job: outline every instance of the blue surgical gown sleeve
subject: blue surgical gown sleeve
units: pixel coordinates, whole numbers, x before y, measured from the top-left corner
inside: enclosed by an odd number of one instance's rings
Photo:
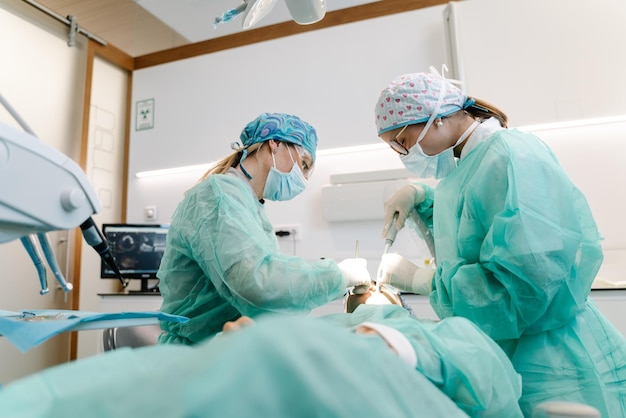
[[[167,245],[158,275],[163,299],[162,311],[186,316],[191,319],[184,326],[161,323],[167,333],[160,341],[165,342],[195,343],[220,331],[223,324],[242,315],[254,317],[262,313],[304,313],[344,295],[346,282],[336,263],[330,259],[313,261],[282,253],[263,205],[257,200],[248,184],[234,175],[213,175],[189,191],[174,214],[167,237]]]
[[[435,191],[433,230],[437,255],[437,271],[434,278],[434,290],[430,298],[432,306],[440,317],[463,316],[473,321],[495,340],[517,339],[523,334],[533,334],[565,325],[585,309],[585,303],[596,273],[602,261],[601,240],[586,199],[571,181],[547,146],[533,135],[514,130],[501,130],[474,148],[451,174],[441,181]]]

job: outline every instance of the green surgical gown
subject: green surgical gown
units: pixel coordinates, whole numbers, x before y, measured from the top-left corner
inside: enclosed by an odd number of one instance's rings
[[[213,339],[192,346],[164,344],[134,349],[125,348],[58,366],[8,384],[0,392],[0,417],[21,418],[151,418],[156,417],[179,418],[193,417],[200,418],[224,417],[233,418],[312,418],[379,417],[410,418],[421,416],[432,418],[462,418],[468,416],[430,381],[404,362],[378,337],[355,334],[347,328],[304,316],[262,315],[256,324],[230,334],[222,334]]]
[[[523,379],[523,395],[520,403],[526,416],[539,403],[546,400],[575,401],[595,406],[605,418],[626,417],[626,341],[589,298],[591,285],[602,262],[601,238],[586,199],[571,181],[547,146],[534,135],[515,130],[500,130],[475,146],[459,163],[458,167],[434,189],[427,190],[428,199],[417,210],[432,229],[437,257],[437,266],[430,302],[439,317],[462,316],[474,322],[503,348]]]
[[[305,313],[345,294],[346,282],[336,263],[331,259],[308,261],[299,257],[286,255],[281,252],[272,225],[267,217],[263,204],[258,201],[248,183],[235,174],[215,174],[198,184],[188,192],[174,213],[168,233],[166,248],[158,274],[163,301],[161,311],[188,317],[189,321],[185,325],[162,322],[161,326],[165,332],[159,341],[169,343],[194,344],[221,331],[222,325],[243,315],[253,317],[263,313]]]

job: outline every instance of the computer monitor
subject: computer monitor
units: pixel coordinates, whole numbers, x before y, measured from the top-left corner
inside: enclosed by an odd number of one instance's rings
[[[165,224],[139,224],[105,223],[102,227],[102,232],[109,244],[114,259],[124,279],[141,280],[141,292],[153,292],[159,288],[150,288],[149,281],[157,278],[157,274],[166,244],[166,237],[169,225]],[[101,279],[117,279],[114,272],[102,261],[101,266]]]

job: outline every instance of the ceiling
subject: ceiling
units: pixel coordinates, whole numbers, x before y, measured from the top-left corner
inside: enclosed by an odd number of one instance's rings
[[[243,0],[36,0],[36,2],[62,16],[76,16],[77,23],[83,29],[104,40],[132,57],[136,57],[176,47],[242,32],[242,15],[229,22],[214,26],[214,19],[225,12],[242,4]],[[283,1],[278,1],[272,10],[255,28],[271,25],[292,20]],[[327,0],[327,11],[333,11],[383,0]]]

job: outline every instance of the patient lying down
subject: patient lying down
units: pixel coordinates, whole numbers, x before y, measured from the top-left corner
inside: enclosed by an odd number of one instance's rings
[[[366,305],[352,301],[354,312],[328,315],[316,320],[350,331],[357,338],[385,344],[386,350],[404,363],[403,367],[416,372],[438,390],[437,398],[443,395],[467,415],[474,417],[523,417],[517,402],[521,394],[521,381],[507,357],[495,343],[466,318],[451,318],[441,321],[419,320],[411,316],[407,310],[397,305]],[[369,382],[366,369],[377,367],[385,368],[385,362],[375,354],[375,350],[356,351],[348,354],[351,371],[346,372],[362,376],[363,382]],[[243,317],[224,325],[224,335],[256,323],[251,318]],[[427,416],[438,416],[435,412],[421,408],[422,413],[428,411]],[[335,351],[344,349],[328,341]],[[310,337],[325,339],[323,335]],[[387,370],[393,375],[396,369]],[[307,349],[303,341],[301,349]],[[421,389],[427,385],[423,383]]]
[[[9,384],[0,393],[0,415],[14,418],[37,417],[194,417],[353,417],[522,417],[517,403],[521,390],[519,378],[500,349],[471,323],[463,318],[452,318],[437,322],[417,320],[400,306],[360,305],[353,313],[330,315],[322,318],[271,316],[244,318],[224,326],[224,333],[196,346],[161,345],[132,349],[122,349],[55,367]]]

